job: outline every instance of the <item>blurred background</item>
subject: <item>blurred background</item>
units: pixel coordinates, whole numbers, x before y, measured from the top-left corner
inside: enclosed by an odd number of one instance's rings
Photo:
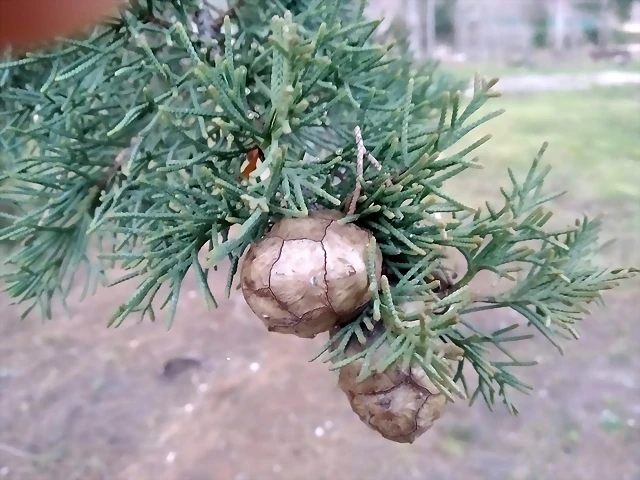
[[[471,408],[459,401],[414,445],[394,445],[368,430],[353,413],[326,364],[309,362],[326,338],[309,341],[267,333],[238,294],[222,303],[217,311],[206,311],[191,278],[187,278],[176,323],[168,333],[163,322],[138,324],[133,319],[116,330],[105,328],[106,319],[132,289],[125,284],[69,306],[69,310],[43,326],[36,317],[19,322],[19,311],[0,295],[0,479],[23,480],[432,480],[594,480],[599,479],[640,480],[640,303],[637,280],[606,296],[607,308],[596,308],[581,327],[582,339],[566,345],[563,358],[542,338],[518,346],[520,356],[540,362],[522,373],[535,390],[530,396],[516,397],[521,416],[512,418],[499,404],[493,414],[480,402]],[[449,184],[450,192],[471,205],[497,198],[508,179],[505,168],[526,169],[544,141],[551,142],[544,160],[553,166],[549,187],[571,192],[554,203],[560,222],[586,214],[604,216],[607,237],[618,239],[603,260],[622,265],[640,265],[640,0],[372,0],[367,14],[386,18],[386,26],[408,34],[413,48],[421,58],[438,58],[442,71],[466,81],[476,72],[501,79],[495,89],[504,93],[480,113],[505,107],[506,113],[471,133],[465,144],[491,133],[494,138],[479,150],[485,169],[462,175]],[[493,312],[477,318],[488,325],[505,326],[518,319],[508,312]],[[223,299],[225,277],[222,273],[213,290]]]

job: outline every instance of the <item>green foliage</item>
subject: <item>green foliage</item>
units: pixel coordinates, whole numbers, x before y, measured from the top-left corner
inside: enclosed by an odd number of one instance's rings
[[[439,39],[443,39],[450,41],[454,39],[455,33],[455,0],[448,0],[436,4],[436,16],[435,20],[436,26],[436,34]]]
[[[0,201],[0,211],[4,212],[4,213],[8,214],[12,213],[13,209],[12,203],[5,201]],[[6,227],[10,223],[4,218],[0,218],[0,228]],[[1,156],[0,158],[0,172],[4,171],[7,167],[3,161]],[[9,242],[0,242],[0,249],[2,249],[2,246]]]
[[[615,0],[614,4],[616,9],[616,12],[619,18],[624,21],[628,21],[630,19],[631,11],[632,7],[633,9],[633,4],[637,2],[637,0]]]
[[[535,48],[542,49],[547,48],[549,44],[550,28],[550,20],[548,12],[543,9],[541,11],[537,11],[533,21],[533,33],[532,44]]]
[[[576,332],[575,323],[586,314],[585,306],[635,271],[601,268],[590,264],[588,253],[596,246],[598,223],[586,220],[560,232],[543,229],[551,216],[543,207],[551,198],[541,191],[547,171],[537,158],[524,181],[515,178],[502,206],[474,209],[449,195],[445,182],[468,169],[482,168],[471,155],[488,137],[445,157],[467,133],[502,112],[472,118],[493,95],[494,81],[477,80],[474,98],[464,106],[456,82],[437,74],[434,65],[415,63],[407,49],[385,45],[377,23],[362,16],[364,6],[340,1],[243,1],[205,29],[194,31],[190,27],[199,7],[194,1],[138,0],[119,18],[93,32],[87,40],[68,40],[54,48],[0,65],[3,109],[0,140],[11,165],[1,177],[0,198],[13,204],[17,214],[0,214],[11,221],[0,237],[22,245],[5,261],[4,286],[16,302],[49,318],[53,299],[67,296],[78,268],[86,267],[90,288],[105,280],[108,269],[116,264],[129,273],[111,283],[138,282],[132,296],[110,318],[116,327],[133,314],[155,319],[156,309],[169,307],[168,322],[173,322],[183,279],[193,269],[207,304],[217,305],[207,282],[208,273],[227,258],[230,264],[227,288],[229,292],[242,255],[278,218],[306,216],[311,208],[343,208],[357,181],[363,185],[355,214],[344,218],[371,230],[385,257],[385,274],[378,284],[370,267],[373,302],[354,322],[333,336],[326,349],[335,369],[350,362],[343,349],[353,334],[364,340],[366,332],[382,321],[391,347],[380,365],[364,364],[363,376],[401,360],[419,365],[448,397],[482,397],[491,406],[498,394],[514,413],[508,389],[527,390],[511,369],[532,364],[514,359],[503,344],[531,337],[514,331],[528,328],[518,324],[493,332],[480,332],[463,314],[506,306],[521,314],[527,323],[551,341]],[[472,291],[471,280],[483,270],[505,278],[521,277],[511,289],[493,297],[480,297]],[[360,126],[367,149],[382,165],[381,171],[369,166],[358,180],[353,129]],[[443,264],[452,248],[467,259],[467,272],[454,282]],[[264,152],[264,162],[246,179],[241,173],[248,152],[257,146]],[[476,371],[479,385],[471,391],[466,364]],[[509,361],[492,361],[491,348],[505,354]],[[427,308],[413,313],[403,306],[417,302]],[[381,342],[376,342],[361,355],[371,355]],[[205,247],[206,260],[197,254]]]

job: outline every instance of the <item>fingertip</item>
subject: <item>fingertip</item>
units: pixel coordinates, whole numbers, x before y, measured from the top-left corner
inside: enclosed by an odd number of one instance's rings
[[[118,9],[122,4],[123,0],[57,0],[53,2],[49,0],[0,0],[0,49],[5,50],[8,46],[17,51],[44,46],[52,42],[57,37],[67,37],[74,36],[91,27],[107,17],[118,13]]]

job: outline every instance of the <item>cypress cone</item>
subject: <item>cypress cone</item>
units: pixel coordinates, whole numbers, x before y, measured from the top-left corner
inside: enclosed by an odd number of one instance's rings
[[[341,224],[336,221],[345,216],[341,212],[330,210],[317,210],[302,218],[286,218],[280,221],[259,241],[250,247],[241,269],[241,286],[245,300],[256,315],[260,318],[270,331],[296,335],[303,338],[312,338],[336,325],[342,325],[352,320],[371,299],[367,269],[367,247],[373,238],[371,233],[353,224]],[[380,279],[382,259],[381,251],[377,248],[376,275]]]

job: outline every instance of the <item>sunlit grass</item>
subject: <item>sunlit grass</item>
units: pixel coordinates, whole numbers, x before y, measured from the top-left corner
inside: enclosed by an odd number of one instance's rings
[[[465,79],[472,78],[476,72],[489,77],[500,77],[535,74],[583,74],[614,70],[619,71],[636,72],[640,72],[640,61],[635,60],[623,65],[619,65],[611,61],[601,62],[582,61],[580,62],[561,62],[532,66],[533,67],[511,65],[504,63],[488,63],[474,62],[454,63],[448,62],[440,65],[443,69]]]
[[[529,95],[507,96],[490,101],[482,110],[482,115],[493,109],[505,109],[506,113],[480,127],[464,140],[462,144],[468,144],[487,134],[493,135],[492,139],[476,151],[486,170],[481,173],[467,173],[463,178],[455,179],[453,183],[464,182],[467,188],[484,190],[499,187],[491,181],[496,178],[504,185],[506,168],[511,167],[518,171],[526,169],[544,141],[550,142],[543,161],[553,166],[549,184],[570,190],[572,196],[583,201],[616,199],[640,205],[640,88],[611,88],[586,91],[543,93]]]
[[[506,168],[512,168],[521,180],[542,144],[547,141],[549,146],[541,162],[552,167],[546,182],[546,193],[568,192],[550,207],[555,213],[555,221],[564,224],[584,215],[603,217],[605,227],[604,238],[617,240],[615,247],[606,256],[616,263],[640,265],[640,251],[637,247],[640,237],[640,88],[612,88],[578,92],[541,93],[530,95],[508,96],[490,101],[475,117],[486,114],[494,109],[504,108],[506,113],[474,130],[452,149],[459,150],[488,134],[493,138],[475,151],[484,170],[470,170],[448,181],[445,190],[468,205],[478,207],[489,201],[495,207],[502,203],[500,188],[510,186]]]

